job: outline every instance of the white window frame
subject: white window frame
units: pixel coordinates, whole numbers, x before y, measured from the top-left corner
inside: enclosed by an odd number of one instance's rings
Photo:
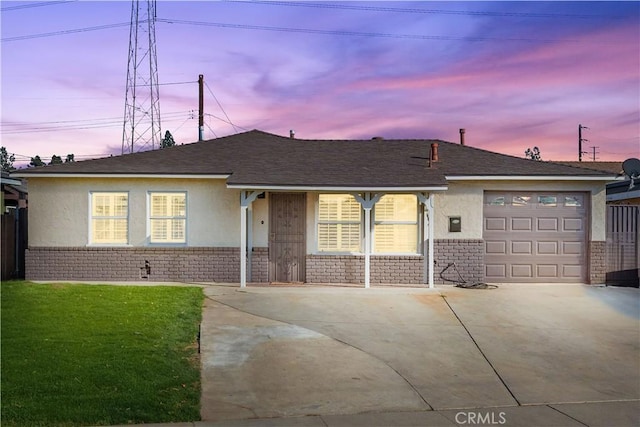
[[[340,196],[348,196],[353,197],[353,195],[348,193],[318,193],[316,199],[315,226],[316,254],[329,255],[362,254],[364,243],[364,217],[363,210],[358,202],[359,210],[359,221],[344,221],[320,220],[320,196],[329,196],[333,195]],[[349,250],[342,251],[340,250],[320,249],[320,224],[359,224],[359,248],[357,251]]]
[[[147,244],[155,246],[186,246],[188,243],[188,191],[169,191],[151,190],[147,192],[147,205],[146,226]],[[185,205],[185,212],[184,216],[160,216],[156,217],[152,216],[152,199],[154,195],[184,195]],[[169,239],[158,241],[153,241],[152,228],[152,220],[164,220],[168,221],[179,220],[184,220],[184,239],[180,240]]]
[[[389,193],[382,196],[379,202],[374,205],[372,212],[372,222],[373,228],[372,237],[372,253],[376,255],[397,255],[401,256],[408,255],[421,255],[422,237],[422,231],[423,227],[421,219],[421,211],[419,202],[417,197],[415,194],[407,193]],[[378,251],[376,247],[376,232],[379,225],[411,225],[416,227],[416,244],[412,252],[391,251],[393,252]],[[385,197],[392,197],[394,196],[411,196],[415,197],[415,213],[414,220],[376,220],[376,208]]]
[[[88,198],[89,211],[88,212],[88,246],[129,246],[130,238],[130,220],[129,216],[130,208],[130,195],[128,191],[90,191]],[[94,195],[100,195],[98,194],[120,195],[124,194],[127,198],[127,207],[125,216],[94,216],[93,212],[94,206]],[[121,220],[126,221],[126,227],[127,229],[125,242],[105,241],[96,241],[94,237],[94,220],[106,219]]]

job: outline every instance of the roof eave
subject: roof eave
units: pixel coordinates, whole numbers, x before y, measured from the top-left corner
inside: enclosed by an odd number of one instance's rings
[[[470,175],[466,176],[456,175],[447,175],[446,178],[449,181],[513,181],[515,180],[526,181],[597,181],[609,182],[619,179],[617,175],[584,176],[558,175],[508,175]]]
[[[410,187],[404,186],[374,186],[370,187],[364,186],[338,186],[316,185],[270,185],[248,184],[227,184],[227,188],[232,189],[270,191],[312,191],[335,192],[401,192],[446,191],[449,187],[445,185],[439,186],[414,186]]]
[[[149,174],[127,173],[21,173],[16,173],[11,175],[22,178],[134,178],[157,179],[226,179],[230,177],[230,174]]]

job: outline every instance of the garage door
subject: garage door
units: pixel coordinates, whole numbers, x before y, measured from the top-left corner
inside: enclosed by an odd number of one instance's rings
[[[542,192],[485,192],[484,211],[485,273],[487,282],[586,282],[586,249],[588,218],[588,193]]]

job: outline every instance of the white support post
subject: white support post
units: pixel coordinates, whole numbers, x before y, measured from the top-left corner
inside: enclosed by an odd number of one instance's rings
[[[367,192],[362,195],[358,194],[353,194],[354,198],[360,203],[365,212],[365,233],[364,237],[365,265],[365,288],[370,288],[370,264],[372,243],[371,238],[371,211],[375,204],[379,201],[383,194],[374,194]]]
[[[241,239],[240,246],[240,287],[242,288],[246,287],[247,279],[247,228],[248,208],[261,192],[257,191],[249,192],[241,190],[240,197],[241,216],[240,214],[241,223],[240,238]]]
[[[370,288],[370,269],[371,247],[371,207],[364,207],[365,215],[365,264],[365,288]]]
[[[423,212],[424,239],[423,243],[424,263],[423,281],[428,282],[429,288],[434,288],[434,232],[435,228],[434,207],[434,195],[430,193],[428,196],[423,193],[417,193],[416,195],[425,208]]]
[[[247,214],[248,206],[241,206],[241,231],[240,236],[241,240],[240,251],[240,287],[242,288],[246,287],[246,282],[247,248],[247,241],[246,237],[247,233]]]
[[[429,279],[429,288],[434,288],[434,239],[435,233],[434,200],[434,195],[429,193],[429,200],[428,198],[427,208],[429,220],[428,235],[428,239]]]

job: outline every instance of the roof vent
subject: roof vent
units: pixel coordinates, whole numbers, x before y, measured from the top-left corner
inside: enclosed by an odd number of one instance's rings
[[[292,128],[290,131],[290,137],[291,139],[295,139],[295,132]]]
[[[465,145],[465,134],[466,130],[464,128],[460,128],[459,130],[460,136],[460,145]]]
[[[383,140],[385,139],[381,136],[375,136],[370,139],[372,140]]]

